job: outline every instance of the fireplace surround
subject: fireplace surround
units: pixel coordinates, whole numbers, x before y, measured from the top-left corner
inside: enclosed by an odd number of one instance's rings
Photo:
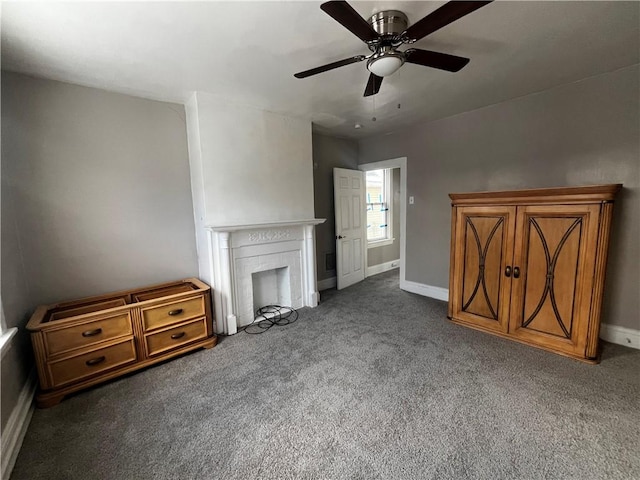
[[[316,307],[320,298],[317,289],[315,254],[315,225],[323,223],[326,219],[311,219],[305,220],[237,225],[219,225],[207,227],[208,232],[213,284],[216,332],[231,335],[236,333],[239,327],[245,326],[254,320],[256,301],[268,303],[278,303],[288,299],[292,308]]]

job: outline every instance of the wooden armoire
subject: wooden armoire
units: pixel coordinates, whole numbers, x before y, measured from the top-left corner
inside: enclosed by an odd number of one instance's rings
[[[600,316],[613,202],[622,184],[592,186],[452,194],[452,223],[449,308],[448,315],[452,321],[554,352],[592,363],[599,361],[598,343]]]

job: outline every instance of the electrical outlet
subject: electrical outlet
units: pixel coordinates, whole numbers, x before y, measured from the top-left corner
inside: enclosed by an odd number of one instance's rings
[[[414,196],[409,196],[409,204],[412,205],[414,204]]]

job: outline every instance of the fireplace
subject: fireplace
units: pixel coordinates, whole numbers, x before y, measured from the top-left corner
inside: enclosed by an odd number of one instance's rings
[[[238,328],[244,326],[254,321],[254,314],[257,308],[275,303],[284,306],[290,306],[296,309],[304,306],[302,295],[301,250],[270,253],[257,253],[265,249],[257,245],[255,248],[248,251],[249,256],[235,258],[233,271],[236,303],[236,319]],[[234,252],[238,255],[247,254],[247,252]]]
[[[271,303],[296,308],[317,306],[319,298],[317,290],[315,256],[315,225],[324,222],[324,218],[303,221],[209,227],[210,255],[213,261],[211,274],[216,318],[216,329],[217,333],[235,334],[238,328],[253,322],[256,309]]]
[[[253,311],[255,312],[260,308],[269,305],[293,306],[291,290],[290,273],[290,268],[287,266],[252,273],[252,289]],[[243,324],[239,319],[239,325]]]

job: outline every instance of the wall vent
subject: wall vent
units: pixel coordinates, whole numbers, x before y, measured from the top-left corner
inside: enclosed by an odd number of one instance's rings
[[[336,269],[336,256],[335,252],[325,253],[325,271],[331,271]]]

